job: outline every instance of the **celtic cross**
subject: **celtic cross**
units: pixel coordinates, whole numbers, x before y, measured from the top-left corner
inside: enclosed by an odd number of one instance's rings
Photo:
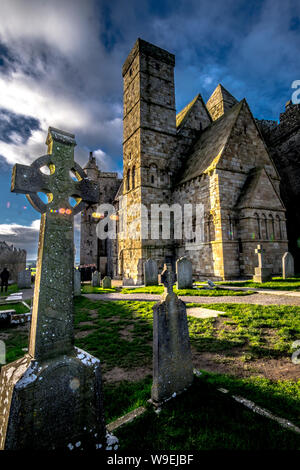
[[[13,169],[11,192],[24,193],[35,209],[42,213],[39,240],[36,277],[33,304],[29,351],[29,355],[40,360],[49,358],[68,353],[73,349],[74,338],[73,327],[73,282],[74,248],[73,234],[74,228],[74,215],[78,213],[88,204],[96,204],[99,199],[99,185],[89,180],[81,167],[74,160],[75,135],[50,127],[46,143],[48,147],[48,154],[37,159],[29,166],[16,164]],[[39,198],[38,192],[46,193],[48,198],[48,205]],[[47,167],[49,175],[42,172],[43,167]],[[70,202],[71,198],[77,202],[75,206]]]

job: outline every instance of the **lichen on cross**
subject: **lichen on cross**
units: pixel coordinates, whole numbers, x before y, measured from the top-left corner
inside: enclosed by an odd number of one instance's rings
[[[99,200],[99,188],[98,184],[88,179],[84,171],[74,160],[74,148],[76,144],[74,136],[66,132],[50,127],[46,143],[48,147],[48,154],[37,159],[29,166],[16,164],[13,170],[11,191],[18,193],[24,193],[35,209],[42,213],[39,240],[36,277],[34,295],[30,339],[29,352],[31,356],[41,360],[69,353],[74,349],[73,312],[74,229],[74,215],[78,213],[88,204],[96,204]],[[48,197],[48,205],[39,198],[38,192],[45,192]],[[43,167],[47,167],[50,174],[45,174],[41,171]],[[71,198],[76,200],[76,206],[71,205]]]

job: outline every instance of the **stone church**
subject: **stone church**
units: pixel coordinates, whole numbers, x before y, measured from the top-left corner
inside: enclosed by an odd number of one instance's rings
[[[102,172],[91,153],[85,171],[89,177],[99,182],[100,189],[99,202],[113,204],[118,214],[116,239],[101,240],[95,235],[99,221],[96,205],[82,213],[80,265],[95,264],[102,274],[123,280],[124,284],[143,284],[143,262],[150,257],[156,260],[161,268],[164,262],[174,262],[178,257],[187,256],[192,260],[194,279],[209,278],[219,280],[251,277],[257,264],[256,245],[261,242],[265,251],[265,264],[275,274],[281,274],[281,256],[288,250],[287,209],[291,220],[289,225],[294,256],[300,255],[297,240],[300,235],[294,225],[299,226],[300,217],[299,208],[300,177],[299,170],[299,126],[300,120],[299,105],[288,104],[286,112],[281,115],[279,124],[272,121],[256,121],[245,98],[239,102],[220,84],[205,104],[200,94],[176,115],[175,104],[174,74],[175,58],[173,54],[138,38],[123,66],[123,180],[119,179],[117,173]],[[190,249],[189,240],[175,238],[172,229],[169,238],[123,237],[124,225],[134,223],[138,234],[143,226],[151,223],[142,211],[141,204],[150,211],[151,204],[203,205],[203,240]],[[172,226],[183,222],[172,217]],[[160,228],[164,221],[162,213],[160,220]],[[295,169],[298,173],[291,177]]]

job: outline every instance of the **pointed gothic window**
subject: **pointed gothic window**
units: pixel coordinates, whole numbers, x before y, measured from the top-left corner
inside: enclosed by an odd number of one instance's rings
[[[269,217],[269,231],[270,239],[272,242],[275,238],[275,232],[274,219],[272,214],[270,214]]]
[[[261,232],[260,219],[258,214],[256,213],[254,214],[256,221],[256,225],[255,229],[254,234],[257,235],[257,239],[261,240]]]
[[[279,215],[276,215],[276,222],[275,226],[276,230],[275,234],[276,238],[281,240],[282,238],[282,234],[281,221]]]
[[[133,166],[132,171],[132,189],[136,188],[135,187],[135,175],[136,173],[135,166]]]
[[[130,169],[128,169],[127,172],[127,189],[129,192],[130,188]]]

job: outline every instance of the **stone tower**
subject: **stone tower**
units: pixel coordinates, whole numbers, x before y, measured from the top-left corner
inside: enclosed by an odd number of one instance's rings
[[[88,264],[95,264],[98,269],[98,239],[96,235],[96,225],[95,221],[92,216],[93,212],[96,212],[97,204],[84,209],[81,214],[81,230],[80,263],[81,265]],[[98,176],[99,170],[97,165],[96,160],[91,151],[88,162],[84,168],[85,172],[90,179],[94,181],[98,181]]]
[[[143,261],[149,257],[155,258],[161,265],[173,256],[173,250],[170,240],[148,240],[141,237],[141,229],[145,230],[146,235],[150,225],[150,210],[151,204],[161,204],[169,202],[171,193],[171,181],[180,163],[174,154],[176,138],[176,116],[175,105],[174,72],[175,59],[174,55],[142,40],[138,39],[124,64],[122,72],[124,81],[124,104],[123,147],[124,175],[123,196],[121,205],[126,221],[123,216],[122,226],[129,231],[120,242],[119,259],[121,264],[125,266],[124,278],[129,282],[142,283]],[[141,203],[148,208],[148,213],[141,213]]]

